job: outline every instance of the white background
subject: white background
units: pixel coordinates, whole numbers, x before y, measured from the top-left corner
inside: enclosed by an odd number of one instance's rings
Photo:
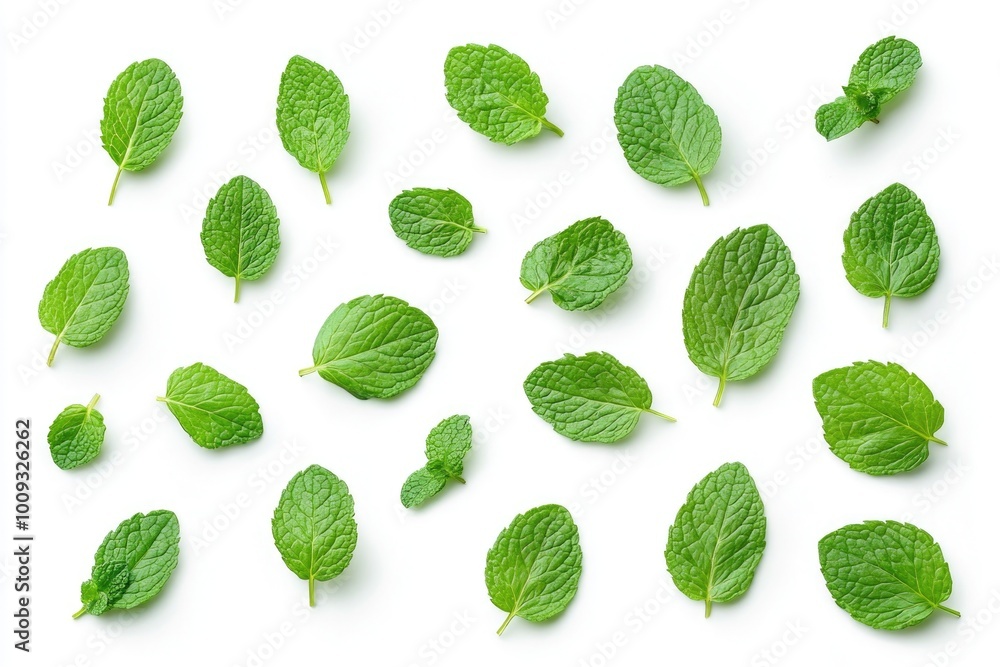
[[[466,2],[68,2],[18,1],[3,5],[3,433],[11,444],[14,418],[31,417],[34,427],[33,653],[15,662],[48,665],[214,664],[545,665],[751,664],[836,665],[988,664],[1000,649],[995,413],[998,229],[995,217],[997,6],[988,2],[844,1],[581,2]],[[729,385],[721,409],[710,406],[715,387],[687,359],[679,326],[682,297],[691,270],[713,241],[735,227],[771,223],[791,249],[801,276],[801,297],[777,360],[754,380]],[[877,479],[852,471],[819,441],[820,422],[811,402],[811,379],[823,370],[865,359],[897,359],[924,379],[947,410],[942,447],[915,473]],[[938,539],[950,564],[961,621],[939,613],[917,629],[895,633],[868,629],[835,606],[818,571],[817,539],[847,522],[910,519]],[[674,591],[662,557],[668,526],[693,483],[731,459],[745,462],[763,492],[768,520],[767,550],[748,595],[703,619],[703,606]],[[355,296],[385,292],[428,310],[441,330],[437,358],[417,387],[392,401],[359,401],[315,375],[300,379],[317,329],[335,306]],[[673,68],[692,82],[720,116],[723,154],[706,183],[713,205],[703,209],[695,186],[661,189],[630,171],[611,132],[616,89],[635,66],[656,63]],[[515,514],[550,501],[567,505],[579,524],[585,564],[579,592],[565,613],[544,625],[515,620],[500,640],[493,634],[505,615],[490,604],[482,578],[486,551]],[[656,408],[679,418],[676,425],[645,417],[632,437],[616,446],[584,445],[560,437],[530,411],[520,383],[541,360],[606,349],[648,378]],[[841,234],[862,201],[897,180],[922,196],[941,236],[942,260],[936,283],[922,297],[894,302],[890,330],[880,329],[881,301],[857,295],[843,277]],[[514,147],[496,146],[453,119],[444,96],[442,63],[450,46],[497,42],[528,60],[550,98],[548,117],[567,132],[562,140],[548,132]],[[355,496],[360,536],[353,563],[338,581],[318,585],[320,604],[305,612],[306,586],[285,568],[270,539],[270,515],[288,478],[314,462],[342,476]],[[628,236],[637,264],[626,288],[590,314],[563,312],[544,297],[527,307],[517,276],[522,256],[535,242],[580,218],[603,214]],[[122,518],[160,507],[176,511],[182,527],[181,564],[158,599],[132,613],[70,619],[99,542]],[[104,92],[125,65],[149,57],[163,58],[181,78],[185,114],[172,144],[150,170],[123,174],[114,207],[105,205],[115,168],[96,138]],[[131,291],[124,315],[104,341],[86,350],[62,346],[51,370],[42,363],[51,341],[35,316],[42,288],[72,252],[103,245],[120,246],[131,261]],[[334,204],[325,207],[318,179],[283,151],[273,123],[279,75],[295,53],[334,68],[352,99],[351,139],[329,178]],[[198,235],[206,198],[235,173],[253,177],[271,193],[281,218],[281,252],[271,272],[231,304],[232,283],[205,262]],[[226,451],[200,450],[155,401],[173,368],[202,360],[245,384],[261,404],[266,428],[262,440]],[[915,40],[925,60],[915,86],[871,124],[829,145],[814,132],[811,111],[836,95],[861,50],[887,33]],[[418,254],[392,235],[385,207],[402,188],[453,187],[472,200],[478,224],[489,229],[462,257],[444,260]],[[442,417],[467,412],[477,432],[465,479],[419,511],[403,511],[397,497],[404,478],[423,463],[423,437]],[[69,403],[85,403],[97,391],[109,428],[103,453],[95,464],[67,473],[52,465],[44,439],[50,420]],[[10,656],[11,557],[3,556],[5,655]],[[3,535],[10,533],[11,493],[3,492]],[[8,492],[14,462],[10,443],[2,477]]]

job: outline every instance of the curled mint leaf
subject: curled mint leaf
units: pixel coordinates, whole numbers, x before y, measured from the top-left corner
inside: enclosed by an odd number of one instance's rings
[[[95,395],[88,405],[74,404],[63,410],[55,419],[49,429],[47,439],[53,460],[58,467],[64,470],[69,470],[89,462],[98,456],[102,447],[106,430],[103,417],[95,408],[101,396]]]
[[[428,463],[408,477],[401,490],[401,503],[408,508],[421,504],[441,491],[450,478],[464,484],[463,473],[464,457],[471,448],[473,435],[469,417],[465,415],[454,415],[443,420],[431,430],[426,439],[425,452]]]

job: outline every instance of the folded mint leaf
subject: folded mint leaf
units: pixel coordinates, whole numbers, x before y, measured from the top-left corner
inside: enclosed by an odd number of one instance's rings
[[[586,442],[614,443],[629,435],[634,430],[642,413],[649,413],[671,421],[675,419],[651,408],[652,396],[646,381],[631,368],[623,364],[610,354],[602,352],[591,352],[581,356],[566,354],[563,358],[543,363],[533,370],[524,382],[524,390],[536,414],[551,425],[556,432],[574,440]]]
[[[944,409],[921,380],[898,364],[868,361],[828,371],[816,377],[812,384],[816,407],[823,421],[824,436],[834,454],[849,464],[851,468],[873,475],[890,475],[914,469],[928,459],[929,443],[947,444],[934,435],[944,423]]]
[[[473,435],[469,417],[465,415],[454,415],[443,420],[430,431],[425,441],[425,453],[428,463],[422,468],[411,474],[404,483],[401,492],[401,503],[408,508],[421,504],[441,491],[450,478],[463,483],[464,457],[471,448]]]
[[[799,296],[799,280],[791,254],[780,237],[767,225],[758,225],[745,229],[738,229],[715,242],[695,269],[685,293],[682,316],[685,345],[690,359],[704,373],[720,379],[714,405],[719,406],[727,382],[742,380],[754,375],[772,360],[777,352]]]
[[[406,479],[401,489],[400,498],[402,504],[406,509],[422,504],[441,491],[445,486],[450,477],[439,462],[428,463],[428,464],[414,472]]]
[[[895,183],[867,200],[851,217],[850,223],[843,236],[845,249],[842,258],[848,281],[862,295],[878,298],[884,296],[883,327],[887,327],[892,297],[914,297],[926,291],[935,280],[939,266],[940,248],[934,225],[919,197],[906,186]]]
[[[165,404],[194,442],[202,447],[212,449],[245,443],[260,438],[263,433],[263,425],[258,404],[243,385],[229,378],[211,367],[199,362],[187,367],[178,368],[169,376],[166,395],[157,399]]]
[[[54,279],[46,285],[38,309],[39,319],[43,328],[56,336],[46,363],[51,366],[60,343],[64,342],[72,347],[84,347],[94,344],[104,336],[117,320],[123,309],[129,290],[129,269],[125,254],[118,248],[105,247],[84,250],[69,258],[63,265]]]
[[[520,279],[523,286],[533,292],[525,301],[529,303],[542,293],[548,291],[556,305],[566,310],[589,310],[598,306],[612,293],[623,285],[632,266],[632,254],[624,235],[603,218],[595,217],[579,221],[562,231],[539,242],[527,253],[522,261]]]
[[[226,276],[235,278],[235,302],[239,301],[241,281],[259,279],[270,269],[276,259],[280,244],[279,233],[279,221],[274,204],[266,191],[250,178],[240,175],[223,184],[208,204],[201,232],[201,240],[208,263]]]
[[[545,118],[548,98],[542,89],[539,78],[522,58],[496,45],[482,46],[475,43],[452,48],[446,57],[444,68],[447,101],[456,111],[460,119],[469,124],[472,129],[486,136],[492,141],[510,145],[539,134],[543,126],[561,137],[564,132]]]
[[[343,388],[359,399],[390,398],[415,385],[426,371],[434,357],[438,331],[431,319],[421,310],[396,297],[376,295],[359,297],[337,307],[326,320],[317,335],[313,350],[313,366],[300,370],[298,375],[303,376],[317,371],[322,378]]]
[[[568,510],[563,506],[553,504],[540,506],[519,515],[501,532],[492,548],[488,551],[485,578],[492,604],[509,613],[496,634],[502,634],[512,619],[518,616],[532,622],[541,622],[561,613],[575,596],[582,571],[582,552],[580,547],[578,530]]]
[[[166,63],[158,59],[148,59],[128,66],[112,83],[105,98],[103,117],[100,124],[103,147],[118,166],[108,203],[113,203],[118,182],[123,170],[137,172],[149,166],[169,144],[181,120],[183,99],[178,78]]]
[[[752,478],[742,463],[727,463],[703,478],[690,492],[670,528],[665,554],[668,570],[677,588],[692,600],[705,600],[705,618],[710,615],[713,602],[727,602],[743,595],[748,591],[765,547],[766,522],[762,500]]]
[[[638,67],[631,73],[619,89],[615,105],[615,121],[618,131],[618,139],[630,167],[646,180],[665,186],[675,186],[694,180],[699,190],[704,205],[709,206],[708,196],[701,179],[712,170],[720,155],[722,135],[718,118],[712,108],[707,105],[694,87],[671,70],[658,65]]]
[[[827,587],[837,604],[859,622],[877,629],[899,630],[918,624],[938,609],[959,617],[959,612],[942,605],[952,594],[952,578],[940,547],[928,533],[915,526],[894,521],[866,521],[861,524],[847,525],[823,537],[819,543],[819,559]]]
[[[486,233],[485,229],[475,225],[471,203],[463,196],[453,190],[415,188],[403,192],[395,197],[389,205],[389,216],[392,228],[396,235],[412,248],[426,254],[447,257],[458,255],[465,251],[471,243],[475,233]]]
[[[329,580],[341,574],[351,561],[356,546],[358,533],[354,513],[354,501],[346,484],[330,471],[318,465],[312,465],[292,477],[281,496],[272,518],[272,534],[276,547],[287,567],[301,579],[308,581],[310,607],[315,605],[315,582]]]
[[[144,515],[139,513],[124,521],[106,536],[96,553],[91,578],[81,586],[81,597],[84,607],[73,616],[77,618],[86,613],[99,615],[110,609],[131,609],[151,599],[161,591],[178,563],[180,533],[176,515],[172,511],[158,510]]]
[[[297,54],[290,59],[280,81],[276,118],[279,135],[285,150],[295,158],[301,166],[319,175],[326,203],[330,205],[331,199],[325,175],[330,170],[342,151],[349,137],[350,104],[341,82],[334,72]]]
[[[64,409],[55,419],[49,429],[47,439],[53,460],[58,467],[64,470],[69,470],[89,462],[99,455],[104,440],[106,429],[103,417],[95,408],[100,396],[96,394],[88,405],[74,404]]]

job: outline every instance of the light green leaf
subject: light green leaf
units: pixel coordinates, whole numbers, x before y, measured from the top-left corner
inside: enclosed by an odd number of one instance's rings
[[[260,438],[263,433],[263,425],[258,404],[243,385],[227,377],[213,368],[199,362],[187,367],[178,368],[169,377],[165,396],[157,399],[165,404],[194,442],[202,447],[213,449],[244,443]]]
[[[426,254],[447,257],[458,255],[465,251],[471,243],[474,233],[485,233],[486,229],[474,225],[472,206],[466,198],[453,190],[415,188],[403,192],[395,197],[389,205],[389,216],[392,228],[396,235],[412,248]]]
[[[492,604],[509,614],[496,633],[501,635],[515,615],[533,622],[544,621],[562,612],[575,596],[582,571],[582,552],[580,547],[578,530],[568,510],[562,506],[553,504],[540,506],[516,517],[500,534],[487,555],[486,583]]]
[[[359,297],[337,307],[326,320],[316,338],[313,350],[314,365],[299,371],[300,377],[317,371],[322,378],[343,388],[358,398],[390,398],[415,385],[426,371],[434,357],[438,333],[436,326],[424,312],[393,296],[376,295]]]
[[[705,618],[710,615],[713,602],[727,602],[745,594],[749,588],[765,547],[766,522],[763,504],[755,484],[745,466],[740,463],[727,463],[703,478],[690,492],[670,528],[665,554],[668,569],[677,588],[692,600],[705,600]]]
[[[618,131],[618,139],[630,167],[643,178],[663,186],[674,186],[695,180],[705,206],[710,203],[702,179],[715,165],[720,154],[722,136],[719,121],[713,109],[707,105],[694,87],[671,70],[658,65],[638,67],[634,69],[619,89],[615,105],[615,121]]]
[[[883,327],[887,327],[892,296],[913,297],[926,291],[935,280],[939,266],[940,248],[934,224],[928,215],[924,204],[912,190],[896,182],[868,200],[852,215],[844,237],[845,250],[842,258],[848,281],[860,294],[871,297],[884,297]]]
[[[890,475],[914,469],[928,458],[929,442],[947,444],[934,435],[944,423],[944,409],[921,380],[898,364],[867,361],[829,371],[818,376],[813,382],[813,393],[817,409],[823,421],[824,435],[833,453],[857,470],[873,475]]]
[[[928,533],[913,525],[889,521],[867,521],[861,524],[848,525],[825,536],[819,543],[819,556],[822,572],[828,588],[836,603],[856,620],[876,629],[898,630],[918,624],[938,609],[960,617],[958,612],[941,604],[951,596],[952,578],[940,547]]]
[[[287,567],[301,579],[308,581],[310,606],[315,606],[315,582],[330,580],[341,574],[351,561],[356,546],[358,534],[354,513],[354,501],[346,484],[330,471],[318,465],[313,465],[294,475],[282,493],[272,519],[272,533],[275,545]]]
[[[471,448],[473,435],[469,417],[465,415],[454,415],[443,420],[431,430],[426,439],[425,454],[428,461],[425,467],[413,472],[405,482],[401,491],[401,502],[407,508],[420,504],[432,497],[442,490],[449,479],[453,479],[464,484],[463,473],[465,455]]]
[[[674,422],[673,418],[651,409],[652,395],[645,380],[631,368],[624,365],[611,355],[603,352],[591,352],[581,356],[566,354],[563,358],[541,364],[530,373],[524,383],[524,390],[536,414],[551,425],[556,432],[574,440],[588,442],[613,443],[629,435],[635,428],[642,413],[649,413]]]
[[[58,467],[64,470],[69,470],[89,462],[99,455],[104,439],[106,430],[103,417],[95,408],[100,396],[96,394],[88,405],[74,404],[63,410],[55,419],[49,429],[47,439],[53,460]]]
[[[327,204],[331,202],[326,176],[343,149],[349,137],[350,104],[341,82],[334,72],[297,54],[290,59],[281,78],[277,103],[276,119],[279,135],[285,150],[295,158],[302,167],[318,174]]]
[[[148,59],[130,65],[114,80],[104,101],[103,117],[100,125],[103,147],[119,167],[115,177],[108,203],[112,204],[122,170],[136,172],[149,166],[169,144],[181,120],[183,99],[178,78],[166,63],[158,59]]]
[[[695,269],[685,293],[682,315],[684,338],[689,358],[702,372],[721,379],[713,405],[719,405],[727,382],[746,379],[760,371],[776,355],[799,295],[799,280],[790,252],[780,237],[767,225],[758,225],[745,229],[738,229],[715,242]]]
[[[176,514],[167,510],[156,510],[144,515],[139,513],[124,521],[105,537],[96,553],[91,578],[81,586],[81,600],[85,606],[73,616],[77,618],[86,613],[100,615],[108,609],[131,609],[151,599],[161,591],[178,563],[180,533]]]
[[[548,291],[557,305],[566,310],[589,310],[598,306],[612,293],[624,284],[632,267],[632,254],[624,235],[615,229],[610,222],[598,216],[579,221],[562,231],[539,242],[526,255],[522,261],[520,279],[523,286],[533,292],[525,301],[529,303],[542,293]]]
[[[400,499],[403,506],[409,508],[422,504],[441,491],[445,486],[450,477],[441,464],[435,461],[429,463],[411,474],[404,483],[401,490]]]
[[[444,68],[448,102],[457,112],[460,119],[469,124],[472,129],[486,136],[492,141],[509,145],[537,135],[544,126],[561,137],[564,132],[545,118],[548,98],[542,89],[539,78],[522,58],[496,45],[483,46],[475,44],[451,48],[446,58]]]
[[[46,363],[51,366],[60,343],[64,342],[72,347],[86,347],[95,343],[105,335],[121,314],[129,291],[129,269],[125,254],[118,248],[105,247],[83,250],[68,259],[51,282],[46,285],[38,309],[39,319],[43,328],[56,336]]]
[[[280,244],[279,233],[279,222],[275,208],[267,192],[251,178],[239,175],[222,185],[214,198],[209,201],[202,227],[201,238],[207,261],[224,275],[235,278],[235,302],[239,301],[241,281],[259,279],[270,269],[276,259]]]

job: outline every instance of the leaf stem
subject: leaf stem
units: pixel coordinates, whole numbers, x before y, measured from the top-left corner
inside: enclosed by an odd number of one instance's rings
[[[883,312],[882,327],[887,329],[889,321],[889,316],[892,294],[887,294],[885,298]]]
[[[61,342],[61,336],[57,336],[50,350],[47,360],[47,366],[51,367],[54,361],[55,356],[58,348]]]
[[[725,377],[721,377],[720,380],[717,392],[713,401],[713,407],[719,407],[723,394],[726,385],[726,381]]]
[[[311,366],[313,367],[304,368],[298,371],[298,375],[301,377],[312,373],[318,370],[319,366]]]
[[[111,191],[108,202],[108,206],[111,206],[113,203],[118,183],[123,170],[123,166],[119,166],[114,179]]]
[[[643,411],[656,416],[657,416],[671,422],[676,422],[677,420],[671,416],[660,412],[651,408],[648,408]]]
[[[548,286],[546,286],[532,292],[525,300],[525,303],[529,304],[533,302],[536,298],[542,294],[547,290]]]
[[[234,303],[238,303],[240,297],[241,279],[238,274],[235,278],[235,288]]]
[[[962,614],[958,611],[942,605],[936,605],[938,609],[939,609],[960,618]]]
[[[473,224],[469,229],[473,232],[480,233],[487,233],[488,230],[485,228],[477,226]]]
[[[929,436],[928,439],[931,442],[944,446],[948,446],[948,443],[934,436]]]
[[[559,137],[564,137],[564,132],[560,128],[543,117],[544,118],[540,118],[542,126],[550,130],[555,133]]]
[[[311,576],[308,581],[309,595],[309,603],[310,607],[315,607],[315,579]]]
[[[326,204],[329,205],[331,204],[331,197],[326,180],[326,176],[324,172],[319,172],[319,179],[321,183],[325,199]]]
[[[156,401],[166,403],[168,402],[168,399],[166,397],[158,396],[160,397],[156,397]]]
[[[705,600],[705,619],[709,618],[711,613],[712,607],[712,600],[709,596]]]
[[[700,176],[697,172],[692,171],[693,180],[694,180],[699,190],[704,207],[705,206],[709,206],[709,198]]]
[[[87,611],[86,606],[84,606],[77,612],[73,614],[72,618],[74,619],[78,619],[84,615]]]
[[[100,394],[95,394],[94,396],[86,407],[88,413],[93,410],[96,405],[100,399]]]
[[[512,610],[508,615],[500,627],[497,631],[497,635],[500,636],[504,631],[516,615],[516,610]]]

